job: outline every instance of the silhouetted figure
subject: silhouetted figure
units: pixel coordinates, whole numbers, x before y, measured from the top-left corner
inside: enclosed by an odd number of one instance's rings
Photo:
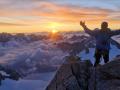
[[[119,30],[115,30],[111,31],[112,30],[108,28],[108,23],[106,22],[102,22],[101,27],[101,29],[99,30],[93,30],[93,31],[88,28],[85,24],[85,22],[80,21],[80,25],[83,27],[85,32],[94,37],[95,37],[96,41],[96,46],[95,55],[94,56],[96,60],[94,65],[95,67],[100,63],[100,59],[103,55],[104,61],[106,64],[109,60],[109,55],[110,45],[110,41],[112,36],[120,34],[120,28]]]

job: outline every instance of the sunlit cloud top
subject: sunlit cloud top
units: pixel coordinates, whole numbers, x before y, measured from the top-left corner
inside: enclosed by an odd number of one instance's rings
[[[113,29],[115,29],[119,28],[120,20],[120,0],[0,0],[0,24],[1,32],[5,31],[8,32],[32,32],[51,31],[51,29],[53,29],[50,24],[54,24],[55,23],[60,27],[56,28],[60,31],[79,30],[80,30],[79,21],[82,20],[86,21],[89,27],[92,28],[99,27],[101,22],[103,21],[107,21],[110,23],[110,27]]]

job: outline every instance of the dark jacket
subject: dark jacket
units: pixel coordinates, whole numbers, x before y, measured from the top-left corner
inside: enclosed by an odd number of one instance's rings
[[[110,48],[110,41],[112,36],[120,34],[120,30],[116,30],[112,31],[108,28],[105,30],[97,30],[99,29],[92,31],[88,29],[85,29],[85,32],[92,36],[94,36],[96,40],[96,48],[98,49],[105,50],[109,50]]]

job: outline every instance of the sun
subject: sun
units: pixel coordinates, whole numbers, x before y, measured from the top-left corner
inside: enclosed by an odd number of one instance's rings
[[[50,29],[53,34],[54,34],[58,32],[59,32],[59,31],[62,26],[62,24],[58,22],[49,22],[48,25],[49,30]]]
[[[58,32],[58,31],[54,29],[53,31],[52,29],[52,33],[55,34]]]

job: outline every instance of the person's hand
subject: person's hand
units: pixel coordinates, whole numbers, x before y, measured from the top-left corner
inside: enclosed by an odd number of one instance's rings
[[[83,22],[84,21],[80,21],[80,25],[83,27],[86,26],[85,23],[85,21]]]

